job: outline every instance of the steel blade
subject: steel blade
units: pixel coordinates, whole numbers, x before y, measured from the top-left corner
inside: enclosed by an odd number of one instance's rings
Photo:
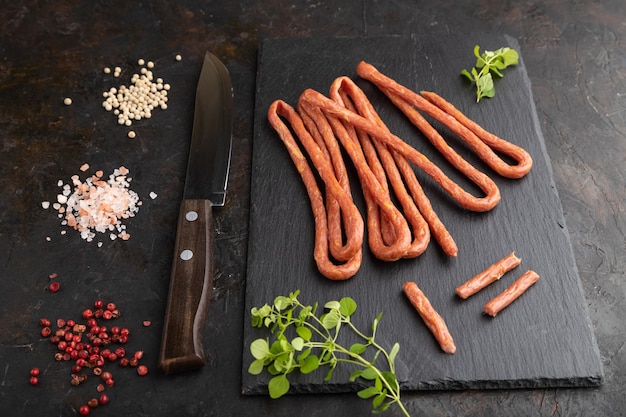
[[[223,206],[225,202],[232,145],[232,117],[233,97],[231,81],[228,70],[216,56],[206,52],[196,91],[195,106],[192,135],[184,192],[184,199],[209,199],[214,206]]]

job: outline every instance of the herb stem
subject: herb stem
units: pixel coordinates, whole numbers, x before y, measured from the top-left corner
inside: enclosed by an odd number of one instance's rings
[[[356,308],[356,302],[347,296],[338,301],[330,301],[324,305],[325,312],[318,317],[316,313],[317,305],[305,306],[297,298],[299,290],[287,296],[277,296],[273,304],[251,309],[253,327],[266,327],[277,339],[270,343],[269,339],[257,339],[249,346],[254,360],[247,370],[254,375],[261,373],[265,368],[273,375],[268,384],[269,395],[273,398],[278,398],[287,393],[291,387],[287,376],[296,369],[303,374],[308,374],[323,366],[329,368],[325,380],[330,380],[334,370],[338,363],[353,365],[360,368],[351,373],[349,381],[361,380],[371,385],[358,391],[358,397],[365,399],[371,399],[374,413],[379,413],[386,410],[396,402],[405,417],[410,417],[400,398],[400,385],[395,374],[395,359],[400,347],[396,342],[388,353],[375,339],[377,326],[383,313],[377,316],[372,324],[372,335],[368,336],[357,328],[350,319]],[[347,348],[339,343],[339,334],[342,329],[349,329],[365,343],[354,343]],[[381,352],[388,365],[382,368],[375,364]],[[361,355],[369,349],[375,351],[372,361]],[[291,339],[289,328],[298,334]]]

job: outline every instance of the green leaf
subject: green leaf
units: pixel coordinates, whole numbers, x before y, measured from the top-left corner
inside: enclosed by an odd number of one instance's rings
[[[314,355],[309,355],[299,369],[302,374],[307,374],[312,372],[319,368],[319,359],[318,357]]]
[[[399,389],[398,383],[395,374],[389,371],[385,371],[381,373],[383,377],[387,383],[391,388],[394,391],[398,391]]]
[[[484,76],[480,77],[477,82],[477,85],[480,89],[485,91],[493,89],[494,85],[493,84],[493,79],[491,74],[489,73]]]
[[[461,75],[465,76],[467,78],[471,81],[474,82],[474,77],[465,69],[464,68],[461,72]]]
[[[389,358],[390,364],[392,368],[394,367],[395,359],[399,351],[400,347],[399,343],[395,343],[392,348],[389,354]]]
[[[477,92],[478,90],[477,101],[484,97],[492,98],[495,94],[495,90],[491,74],[488,74],[480,78],[477,82]]]
[[[381,393],[374,397],[374,398],[372,401],[372,405],[374,409],[378,409],[384,401],[386,398],[386,390],[383,390]]]
[[[340,300],[339,305],[340,303],[339,311],[342,315],[346,317],[350,317],[356,310],[357,309],[357,305],[355,301],[351,298],[349,297],[345,297]]]
[[[359,343],[354,343],[356,344],[351,345],[349,351],[352,353],[359,355],[363,353],[366,350],[368,345],[363,344]]]
[[[363,399],[367,399],[379,394],[380,391],[378,390],[374,387],[368,387],[364,389],[357,392],[358,396]]]
[[[272,313],[271,307],[266,304],[260,308],[255,307],[251,308],[252,322],[253,327],[263,327],[264,324],[267,328],[267,317]]]
[[[261,360],[266,358],[270,353],[269,345],[267,340],[263,339],[257,339],[251,343],[250,347],[250,351],[252,355],[255,359],[259,359]]]
[[[248,372],[249,373],[253,375],[258,375],[263,371],[264,367],[264,361],[261,359],[256,359],[249,365]]]
[[[268,384],[268,388],[270,396],[273,400],[279,398],[288,392],[290,387],[290,384],[285,374],[281,374],[271,378]]]
[[[307,342],[311,340],[312,336],[312,334],[311,330],[307,327],[302,326],[298,326],[297,328],[296,326],[296,332],[303,340],[307,341]]]
[[[339,309],[341,306],[339,301],[329,301],[323,306],[326,308],[332,310],[339,310]]]
[[[283,352],[289,352],[293,349],[292,348],[291,344],[284,335],[281,335],[280,340],[279,338],[278,343],[280,347],[280,351]]]
[[[383,388],[383,384],[381,379],[378,377],[376,377],[374,387],[380,392],[381,392]]]
[[[382,317],[382,312],[377,315],[372,324],[372,339],[374,339],[377,327]]]
[[[292,368],[293,362],[293,357],[292,353],[286,353],[279,356],[274,360],[273,365],[277,372],[281,373],[285,373],[289,372]]]
[[[299,315],[299,319],[303,321],[310,317],[314,315],[313,312],[313,307],[311,306],[306,306],[301,309]]]
[[[300,362],[304,361],[304,359],[305,359],[311,354],[312,350],[313,349],[309,348],[302,351],[302,353],[297,356],[297,360]]]
[[[334,345],[331,341],[327,341],[329,342],[326,342],[327,347],[324,349],[321,356],[322,360],[329,362],[332,358],[333,353],[334,349]]]
[[[296,351],[300,351],[303,349],[304,345],[304,339],[301,338],[301,337],[297,337],[293,339],[292,338],[291,345]]]
[[[321,317],[321,321],[324,328],[330,330],[336,328],[337,326],[340,322],[340,316],[337,309],[332,309]]]
[[[275,368],[273,360],[267,367],[267,370],[270,375],[277,375],[281,373]]]
[[[372,411],[373,414],[380,414],[386,411],[391,405],[391,403],[387,402],[385,403],[384,403],[378,408]]]
[[[482,59],[482,57],[480,53],[480,47],[479,45],[475,45],[473,52],[476,58],[478,59]]]
[[[499,50],[499,55],[501,59],[505,66],[506,67],[513,65],[517,65],[519,62],[519,56],[518,52],[513,49],[508,47],[504,47]]]
[[[324,379],[325,382],[329,381],[332,377],[335,367],[336,366],[331,364],[330,367],[330,368],[326,375]]]
[[[352,372],[349,377],[349,382],[355,382],[362,374],[362,370],[357,370],[353,372]]]
[[[279,296],[275,298],[274,303],[275,308],[279,311],[285,310],[286,309],[292,306],[292,299],[289,298],[284,296]]]
[[[378,378],[378,376],[374,368],[372,367],[368,367],[362,371],[361,376],[363,379],[370,380],[374,380]]]

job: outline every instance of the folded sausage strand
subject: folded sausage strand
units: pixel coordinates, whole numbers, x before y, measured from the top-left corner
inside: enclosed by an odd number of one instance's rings
[[[440,122],[447,127],[469,145],[481,159],[500,175],[509,178],[521,178],[529,172],[532,166],[532,160],[529,154],[523,149],[490,133],[468,118],[451,104],[435,93],[423,91],[419,94],[401,85],[392,79],[382,74],[373,66],[365,62],[360,62],[357,67],[357,74],[373,83],[399,107],[413,122],[414,114],[410,115],[406,112],[416,113],[415,108],[426,113]],[[494,149],[516,161],[516,165],[509,165],[492,150]],[[444,156],[448,155],[447,151],[442,152]]]
[[[400,153],[392,149],[382,142],[374,139],[374,144],[381,158],[390,181],[407,217],[414,229],[415,238],[412,248],[405,257],[417,256],[423,251],[422,247],[428,244],[430,232],[431,232],[446,254],[450,256],[457,256],[458,249],[454,240],[434,210],[417,179],[415,172],[405,157]],[[358,108],[357,112],[377,124],[388,132],[390,131],[377,113],[363,91],[349,77],[339,77],[332,85],[330,95],[333,100],[339,103],[349,103],[353,101]],[[423,226],[424,219],[430,231]],[[419,234],[423,235],[420,239]]]
[[[428,247],[431,233],[447,255],[456,256],[458,249],[454,240],[433,209],[416,176],[412,163],[429,176],[462,207],[478,212],[491,210],[500,200],[500,192],[494,181],[460,156],[418,111],[423,111],[442,123],[463,139],[485,162],[501,175],[511,178],[521,178],[531,169],[532,161],[526,151],[486,131],[465,116],[451,104],[434,93],[422,92],[422,96],[386,77],[369,64],[362,62],[357,66],[357,73],[377,86],[433,144],[452,165],[483,191],[485,195],[478,197],[465,190],[420,152],[390,132],[360,88],[349,77],[338,77],[332,85],[329,98],[311,89],[304,90],[299,99],[297,111],[281,100],[275,101],[268,111],[268,119],[285,145],[306,187],[313,211],[316,231],[314,257],[321,273],[331,279],[347,279],[358,271],[362,257],[364,222],[352,199],[348,175],[341,147],[350,158],[358,174],[366,204],[368,240],[371,251],[379,259],[388,261],[419,256]],[[308,161],[312,162],[325,186],[323,197]],[[496,155],[495,150],[516,161],[518,165],[509,165]],[[298,138],[308,157],[304,156],[292,133]],[[402,209],[395,206],[392,191]]]
[[[314,258],[320,272],[329,279],[336,280],[344,280],[354,276],[360,267],[362,259],[362,246],[364,230],[363,220],[356,206],[349,195],[342,187],[334,176],[332,166],[306,129],[299,115],[293,108],[283,101],[277,100],[270,107],[268,111],[268,119],[285,145],[305,185],[310,200],[315,222],[315,239]],[[314,175],[305,157],[300,150],[289,128],[283,121],[281,116],[287,120],[305,147],[330,193],[337,200],[346,216],[346,238],[353,254],[347,262],[337,265],[329,258],[328,243],[328,226],[326,212],[322,195]]]
[[[472,132],[475,136],[464,131],[464,129],[459,129],[459,134],[494,171],[506,178],[518,179],[523,177],[532,169],[532,159],[526,150],[507,141],[502,139],[494,134],[487,131],[475,122],[470,119],[450,103],[435,93],[423,91],[420,93],[430,102],[451,116]],[[517,165],[509,165],[493,152],[493,148],[516,161]]]
[[[351,159],[357,171],[369,207],[368,212],[375,209],[379,209],[392,225],[397,235],[396,239],[391,246],[375,245],[372,249],[378,249],[377,257],[382,260],[393,261],[400,259],[405,253],[411,241],[411,235],[405,218],[392,201],[388,191],[380,183],[368,164],[361,145],[357,138],[351,136],[341,120],[331,115],[327,115],[328,120],[333,128],[335,134]]]
[[[474,168],[464,174],[486,194],[484,197],[476,197],[465,190],[450,178],[436,165],[420,152],[395,135],[362,116],[350,111],[314,90],[308,89],[301,94],[301,99],[323,109],[325,113],[339,118],[366,132],[377,140],[381,141],[403,155],[411,162],[417,166],[434,180],[460,205],[469,210],[481,212],[491,210],[500,200],[500,193],[498,188],[491,178]]]
[[[377,176],[380,182],[386,183],[388,179],[401,205],[408,222],[413,230],[413,241],[405,250],[402,258],[414,258],[424,252],[428,245],[430,238],[430,232],[428,228],[428,224],[419,210],[414,200],[407,190],[400,172],[392,154],[384,144],[374,140],[362,130],[353,130],[358,137],[368,158],[369,164],[377,167]],[[330,97],[335,101],[350,110],[366,117],[386,129],[386,127],[363,92],[356,86],[352,80],[346,77],[340,77],[331,85]],[[373,220],[368,230],[370,238],[370,246],[378,247],[382,245],[388,245],[397,238],[392,228],[387,226],[388,222],[386,218],[379,219],[378,210],[368,210],[368,224],[370,214]],[[371,198],[367,192],[366,202]],[[413,171],[409,168],[410,174],[415,175]],[[373,252],[380,250],[372,248]]]
[[[326,193],[326,207],[328,227],[328,238],[330,254],[338,261],[348,261],[354,254],[354,247],[343,240],[344,235],[343,230],[350,227],[347,221],[349,216],[341,216],[341,206],[333,196],[331,191],[327,188]],[[325,158],[332,162],[334,173],[338,181],[346,193],[350,194],[350,185],[347,172],[341,152],[336,141],[329,140],[325,140],[324,136],[330,133],[324,132],[322,128],[318,129],[315,123],[315,119],[323,116],[320,111],[309,114],[301,110],[299,113],[305,126],[319,147]]]

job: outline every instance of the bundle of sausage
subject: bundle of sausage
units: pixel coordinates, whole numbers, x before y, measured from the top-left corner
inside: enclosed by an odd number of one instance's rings
[[[500,192],[494,181],[460,156],[419,112],[424,112],[448,127],[472,148],[477,155],[499,174],[508,178],[521,178],[531,170],[532,159],[525,150],[486,131],[437,94],[426,92],[417,94],[382,74],[369,64],[362,62],[356,67],[358,75],[376,85],[412,122],[453,166],[484,192],[484,197],[476,197],[462,188],[424,155],[391,132],[379,116],[363,91],[349,77],[338,77],[331,86],[329,97],[309,88],[301,94],[296,109],[281,100],[274,101],[268,110],[268,119],[285,145],[307,189],[315,221],[315,242],[314,257],[320,272],[329,279],[338,280],[348,279],[356,274],[361,264],[365,223],[353,200],[342,148],[349,157],[357,172],[366,204],[368,245],[376,258],[386,261],[417,257],[427,249],[432,234],[447,255],[456,256],[458,250],[454,240],[437,215],[416,176],[412,164],[428,175],[461,206],[469,210],[481,212],[491,210],[500,200]],[[312,163],[324,185],[324,194],[320,188],[308,160]],[[494,151],[501,153],[516,162],[512,165],[506,163]],[[395,205],[392,196],[399,202],[400,208]],[[294,134],[303,147],[297,144]]]

